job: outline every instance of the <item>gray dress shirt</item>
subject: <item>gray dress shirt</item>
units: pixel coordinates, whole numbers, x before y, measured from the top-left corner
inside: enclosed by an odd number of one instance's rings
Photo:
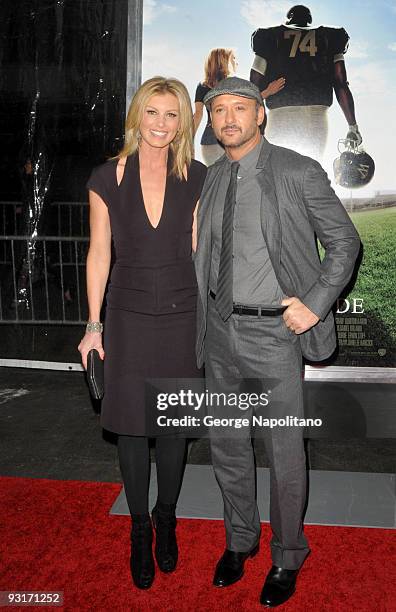
[[[268,306],[280,305],[281,300],[285,297],[279,285],[272,265],[269,256],[266,243],[262,232],[260,219],[261,199],[261,189],[255,177],[261,170],[256,168],[263,140],[239,161],[238,181],[234,213],[233,252],[233,301],[237,304]],[[216,294],[217,281],[220,259],[223,209],[227,190],[230,178],[230,168],[233,160],[227,160],[230,162],[225,165],[212,214],[212,253],[210,277],[210,289]]]

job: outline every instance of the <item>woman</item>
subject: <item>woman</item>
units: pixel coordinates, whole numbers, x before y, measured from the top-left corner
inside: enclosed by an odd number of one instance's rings
[[[233,49],[217,48],[210,51],[205,63],[205,77],[203,82],[198,84],[196,91],[195,98],[194,129],[194,136],[197,131],[202,119],[204,106],[203,100],[207,92],[223,79],[231,75],[235,72],[237,64]],[[224,153],[224,150],[217,140],[212,128],[209,112],[208,113],[207,123],[201,138],[201,149],[202,157],[206,165],[209,166]]]
[[[211,50],[205,62],[205,76],[203,82],[198,84],[195,95],[194,136],[197,131],[202,120],[204,104],[203,100],[207,92],[218,84],[219,81],[234,74],[238,65],[233,49],[217,48]],[[208,112],[207,124],[201,138],[201,151],[204,162],[208,166],[214,163],[225,151],[217,140],[212,128],[209,111]],[[266,89],[261,92],[264,99],[276,93],[285,86],[285,79],[282,77],[271,82]]]
[[[191,254],[196,242],[196,207],[207,169],[192,158],[193,138],[191,103],[186,88],[178,80],[154,77],[143,84],[134,96],[127,115],[124,146],[119,155],[93,171],[89,181],[91,239],[87,260],[87,285],[89,308],[89,320],[86,333],[79,346],[84,367],[88,351],[92,348],[98,349],[105,366],[105,390],[101,420],[103,427],[118,434],[119,461],[132,521],[131,573],[134,583],[140,588],[150,588],[154,578],[154,561],[152,553],[152,527],[148,507],[150,461],[149,446],[150,424],[155,408],[145,400],[145,380],[152,378],[196,378],[202,376],[195,359],[195,314],[197,286]],[[156,534],[155,556],[160,569],[165,572],[174,571],[177,561],[175,507],[181,483],[186,440],[169,435],[156,438],[156,455],[158,498],[152,513]],[[106,297],[106,315],[103,347],[101,333],[100,312],[110,268],[112,238],[114,245],[115,260]]]

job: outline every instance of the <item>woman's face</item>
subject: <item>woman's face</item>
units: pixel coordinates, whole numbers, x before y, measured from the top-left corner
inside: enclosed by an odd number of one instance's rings
[[[156,148],[162,148],[168,146],[174,139],[180,125],[180,109],[178,100],[176,96],[170,93],[154,95],[149,99],[144,109],[143,116],[139,128],[142,140],[147,144]]]

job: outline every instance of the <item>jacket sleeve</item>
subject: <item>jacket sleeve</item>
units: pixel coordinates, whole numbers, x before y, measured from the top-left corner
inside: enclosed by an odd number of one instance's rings
[[[305,172],[303,182],[303,199],[309,219],[317,237],[324,248],[325,255],[321,263],[320,274],[313,286],[301,298],[304,304],[322,320],[326,317],[332,306],[350,279],[361,245],[359,236],[351,220],[341,202],[331,187],[329,179],[319,163],[312,159]]]

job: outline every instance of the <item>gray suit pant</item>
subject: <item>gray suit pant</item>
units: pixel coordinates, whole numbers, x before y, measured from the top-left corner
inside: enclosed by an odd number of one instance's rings
[[[283,418],[287,416],[303,418],[302,380],[302,358],[298,337],[287,328],[282,317],[258,317],[234,314],[224,323],[215,308],[213,299],[209,297],[207,331],[205,345],[205,364],[207,388],[211,392],[239,393],[243,391],[270,391],[268,406],[255,412],[264,417]],[[302,520],[306,498],[306,463],[303,438],[303,427],[256,427],[255,435],[263,438],[270,466],[270,519],[273,536],[271,542],[272,563],[286,569],[298,569],[309,552],[308,544],[303,531]],[[260,536],[260,522],[256,499],[256,482],[255,461],[251,438],[252,433],[249,427],[225,430],[214,426],[210,430],[211,453],[215,475],[223,496],[227,549],[246,553],[256,545]],[[233,408],[233,417],[236,409],[241,417],[246,417],[249,413]],[[216,409],[209,405],[208,413],[216,416]]]

